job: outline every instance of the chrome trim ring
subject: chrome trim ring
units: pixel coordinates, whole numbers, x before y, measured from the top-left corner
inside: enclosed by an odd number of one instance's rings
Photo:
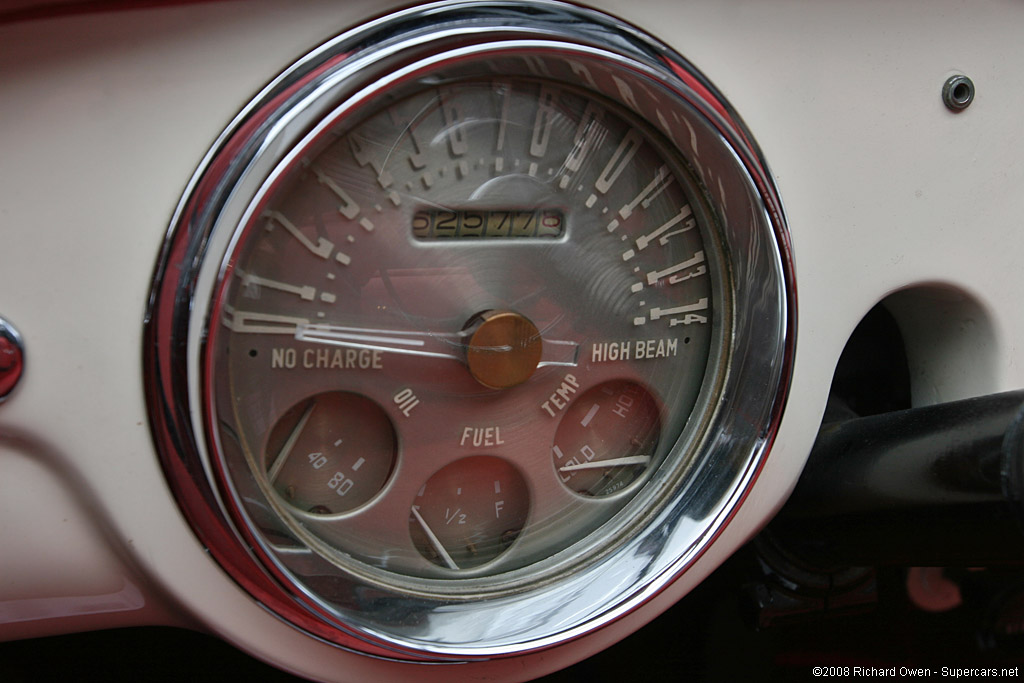
[[[176,212],[157,267],[146,324],[145,369],[152,428],[165,472],[189,521],[210,552],[240,586],[282,619],[317,637],[365,654],[414,661],[454,661],[514,655],[562,644],[627,614],[669,585],[707,549],[745,498],[767,455],[784,406],[795,339],[795,295],[788,235],[779,196],[757,148],[730,106],[694,67],[663,45],[630,26],[599,13],[555,2],[457,2],[432,4],[396,13],[344,34],[311,53],[272,82],[228,127],[202,162]],[[228,260],[262,189],[331,121],[365,106],[387,88],[495,54],[527,57],[546,70],[546,76],[611,100],[647,122],[677,147],[707,189],[706,200],[717,220],[731,296],[718,321],[722,368],[703,388],[704,420],[690,438],[697,457],[694,471],[642,515],[642,525],[619,524],[615,543],[585,561],[546,572],[539,579],[462,592],[388,581],[336,565],[307,550],[300,562],[259,534],[233,478],[212,422],[217,400],[215,383],[207,376],[213,302]],[[324,572],[342,599],[326,600],[310,578]]]

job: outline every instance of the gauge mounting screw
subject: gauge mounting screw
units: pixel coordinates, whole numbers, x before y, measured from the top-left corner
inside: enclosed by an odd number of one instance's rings
[[[967,108],[973,101],[975,94],[975,87],[972,80],[964,75],[956,75],[947,79],[943,85],[942,94],[943,102],[951,111],[958,112]]]

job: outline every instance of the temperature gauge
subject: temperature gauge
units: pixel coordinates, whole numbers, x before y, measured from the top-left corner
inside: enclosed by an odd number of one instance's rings
[[[614,381],[604,383],[584,393],[567,410],[556,432],[552,453],[555,470],[562,482],[574,492],[589,496],[608,496],[624,488],[642,476],[653,464],[661,430],[658,406],[649,392],[638,384],[628,381]]]

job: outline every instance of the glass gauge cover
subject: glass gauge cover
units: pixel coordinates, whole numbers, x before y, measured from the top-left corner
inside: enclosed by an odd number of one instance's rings
[[[697,181],[663,135],[609,99],[550,79],[490,75],[486,78],[445,78],[439,86],[417,78],[378,99],[374,107],[337,118],[286,161],[253,205],[223,272],[210,333],[210,368],[244,453],[287,454],[288,435],[302,439],[304,414],[317,426],[334,422],[335,433],[308,448],[322,453],[346,432],[345,452],[390,472],[388,423],[397,430],[401,463],[380,499],[342,519],[296,520],[302,532],[315,534],[342,557],[353,556],[372,569],[457,580],[460,572],[485,562],[438,562],[406,533],[405,505],[433,473],[471,454],[484,453],[517,463],[531,497],[523,502],[522,542],[471,576],[497,575],[551,558],[583,540],[644,489],[609,495],[656,470],[687,424],[709,372],[709,355],[720,365],[725,349],[712,349],[714,330],[728,299],[717,232]],[[341,495],[356,474],[332,463],[314,472],[336,475],[319,486],[312,511],[324,515],[356,507]],[[313,401],[267,431],[267,406],[335,389],[351,398]],[[251,472],[288,496],[296,484],[278,484],[277,458]],[[681,449],[660,476],[670,480],[687,467],[690,454]],[[319,461],[300,454],[287,460],[309,476]],[[381,487],[379,479],[354,491],[360,505]],[[544,462],[554,453],[567,457],[556,475]],[[599,438],[592,442],[572,430],[574,424]],[[582,502],[570,492],[590,494],[594,499]],[[468,487],[463,496],[486,495]]]
[[[746,134],[702,77],[661,45],[602,15],[554,3],[449,3],[399,14],[343,36],[305,59],[268,88],[228,131],[184,202],[157,281],[151,335],[158,401],[196,405],[196,410],[156,412],[157,431],[200,436],[168,438],[165,460],[172,483],[224,501],[209,515],[185,504],[201,534],[228,528],[256,558],[234,560],[272,609],[300,627],[346,647],[416,657],[518,652],[553,644],[595,627],[668,581],[700,553],[740,499],[760,465],[785,393],[792,315],[778,199]]]

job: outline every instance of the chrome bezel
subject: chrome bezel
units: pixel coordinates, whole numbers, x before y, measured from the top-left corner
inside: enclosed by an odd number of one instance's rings
[[[164,468],[182,507],[200,538],[234,579],[262,603],[292,625],[341,646],[373,655],[428,661],[505,656],[553,646],[578,637],[634,610],[680,575],[713,541],[746,495],[767,454],[784,404],[793,348],[795,299],[787,233],[778,195],[755,145],[729,106],[691,65],[667,48],[625,24],[595,12],[555,2],[473,2],[436,3],[394,14],[336,38],[307,56],[272,83],[235,119],[204,159],[175,214],[157,270],[146,325],[146,379],[152,425]],[[576,55],[583,65],[608,69],[604,80],[578,83],[629,108],[679,147],[707,188],[728,256],[733,292],[730,315],[720,323],[730,367],[718,377],[717,392],[702,399],[728,406],[728,410],[707,409],[706,428],[696,439],[703,468],[682,485],[631,537],[565,575],[482,595],[454,597],[397,588],[380,600],[383,585],[355,572],[341,575],[352,595],[371,589],[378,600],[344,609],[324,604],[308,585],[298,580],[259,536],[239,502],[210,423],[210,390],[203,365],[213,292],[252,202],[278,166],[337,109],[358,106],[387,80],[455,58],[490,50]],[[655,105],[672,103],[664,112]]]

